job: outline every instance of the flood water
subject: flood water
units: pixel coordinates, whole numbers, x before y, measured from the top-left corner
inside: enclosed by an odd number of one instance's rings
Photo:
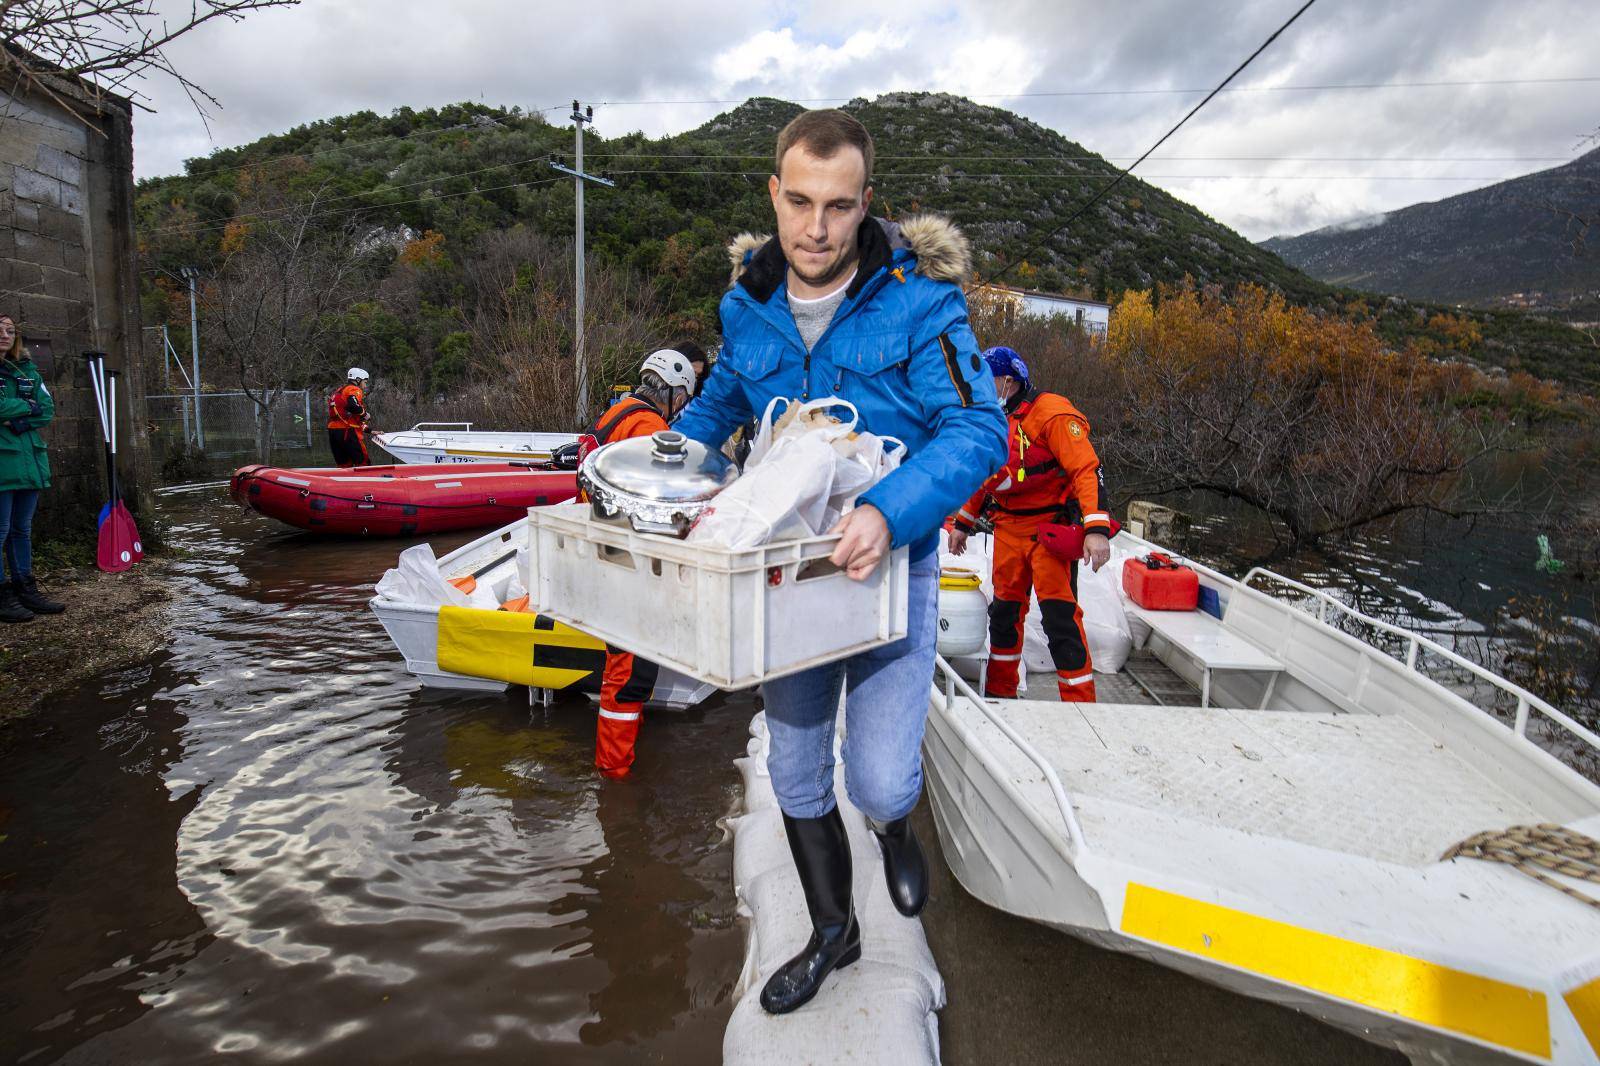
[[[531,714],[523,696],[428,695],[408,674],[364,602],[399,548],[395,542],[325,542],[298,535],[218,500],[167,503],[171,541],[188,556],[177,564],[171,645],[158,657],[60,699],[10,736],[0,770],[0,1062],[195,1062],[233,1051],[241,1061],[407,1061],[716,1062],[744,943],[733,917],[730,850],[716,824],[739,797],[733,765],[754,707],[716,700],[696,711],[645,720],[634,778],[602,784],[592,771],[595,711],[580,698]]]
[[[717,823],[740,799],[732,759],[742,752],[752,699],[720,696],[695,711],[646,717],[633,778],[603,782],[592,771],[595,712],[581,697],[530,712],[523,696],[426,693],[409,675],[364,601],[403,543],[313,540],[206,493],[166,498],[161,509],[176,550],[170,643],[153,661],[112,674],[54,702],[0,744],[0,1062],[189,1063],[226,1055],[238,1062],[718,1062],[745,934],[735,918],[731,849]],[[947,1062],[1399,1062],[1398,1057],[1290,1011],[1235,996],[1143,961],[1103,951],[976,903],[940,868],[925,921],[951,994],[941,1020]],[[1459,576],[1427,555],[1395,581],[1409,556],[1367,545],[1328,566],[1302,559],[1298,571],[1353,590],[1377,586],[1385,603],[1443,604],[1449,590],[1410,593]],[[1434,606],[1443,625],[1468,615]],[[435,538],[440,553],[470,537]]]

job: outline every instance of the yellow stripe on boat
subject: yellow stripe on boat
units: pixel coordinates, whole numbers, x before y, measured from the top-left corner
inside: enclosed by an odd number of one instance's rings
[[[440,606],[437,642],[437,661],[440,668],[453,673],[536,687],[562,689],[604,669],[604,645],[600,640],[561,624],[543,620],[535,614]],[[539,647],[573,649],[591,653],[592,668],[575,668],[569,655],[561,656],[562,666],[536,665],[535,658]]]
[[[537,460],[548,460],[552,457],[549,451],[539,452],[527,451],[487,450],[475,450],[446,448],[444,454],[454,456],[463,456],[497,458],[522,461]],[[400,445],[404,447],[412,447],[425,448],[425,446]]]
[[[1583,985],[1567,991],[1563,997],[1568,1007],[1595,1053],[1600,1057],[1600,976]]]
[[[1384,949],[1135,883],[1128,884],[1121,922],[1122,932],[1196,956],[1523,1053],[1548,1058],[1551,1052],[1547,999],[1543,993]],[[1593,984],[1576,991],[1588,996]]]

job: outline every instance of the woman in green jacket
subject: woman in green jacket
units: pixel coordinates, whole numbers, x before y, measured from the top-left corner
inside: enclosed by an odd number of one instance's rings
[[[0,312],[0,542],[3,546],[4,568],[9,570],[10,582],[0,580],[0,622],[26,622],[38,614],[62,613],[65,607],[40,595],[32,570],[31,524],[41,491],[51,484],[46,446],[38,431],[54,417],[54,403],[35,364],[26,355],[13,317]]]

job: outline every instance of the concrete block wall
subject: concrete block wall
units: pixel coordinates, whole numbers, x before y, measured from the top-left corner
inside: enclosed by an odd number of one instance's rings
[[[2,84],[9,98],[0,107],[0,310],[14,316],[56,402],[56,420],[46,430],[53,475],[52,488],[41,501],[35,535],[93,534],[95,516],[105,496],[105,470],[98,416],[82,353],[89,350],[107,351],[109,366],[123,371],[118,398],[120,473],[132,509],[146,509],[151,478],[144,410],[144,383],[133,215],[131,111],[125,101],[89,93],[82,85],[53,78],[48,84],[58,100],[26,83]]]

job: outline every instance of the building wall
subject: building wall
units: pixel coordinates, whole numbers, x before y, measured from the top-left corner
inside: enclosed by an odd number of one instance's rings
[[[132,222],[133,200],[131,117],[126,104],[113,98],[96,100],[76,84],[54,80],[49,84],[59,101],[31,86],[1,85],[9,97],[0,107],[0,309],[14,316],[56,402],[56,419],[43,433],[50,447],[53,484],[41,501],[36,535],[89,535],[106,492],[103,438],[82,352],[105,350],[109,367],[123,371],[118,396],[119,470],[131,507],[138,511],[150,484],[135,247]]]
[[[1069,298],[1028,294],[1021,297],[1023,314],[1038,317],[1049,317],[1064,315],[1077,321],[1091,334],[1103,335],[1107,331],[1109,323],[1109,306],[1092,301],[1080,301]]]

